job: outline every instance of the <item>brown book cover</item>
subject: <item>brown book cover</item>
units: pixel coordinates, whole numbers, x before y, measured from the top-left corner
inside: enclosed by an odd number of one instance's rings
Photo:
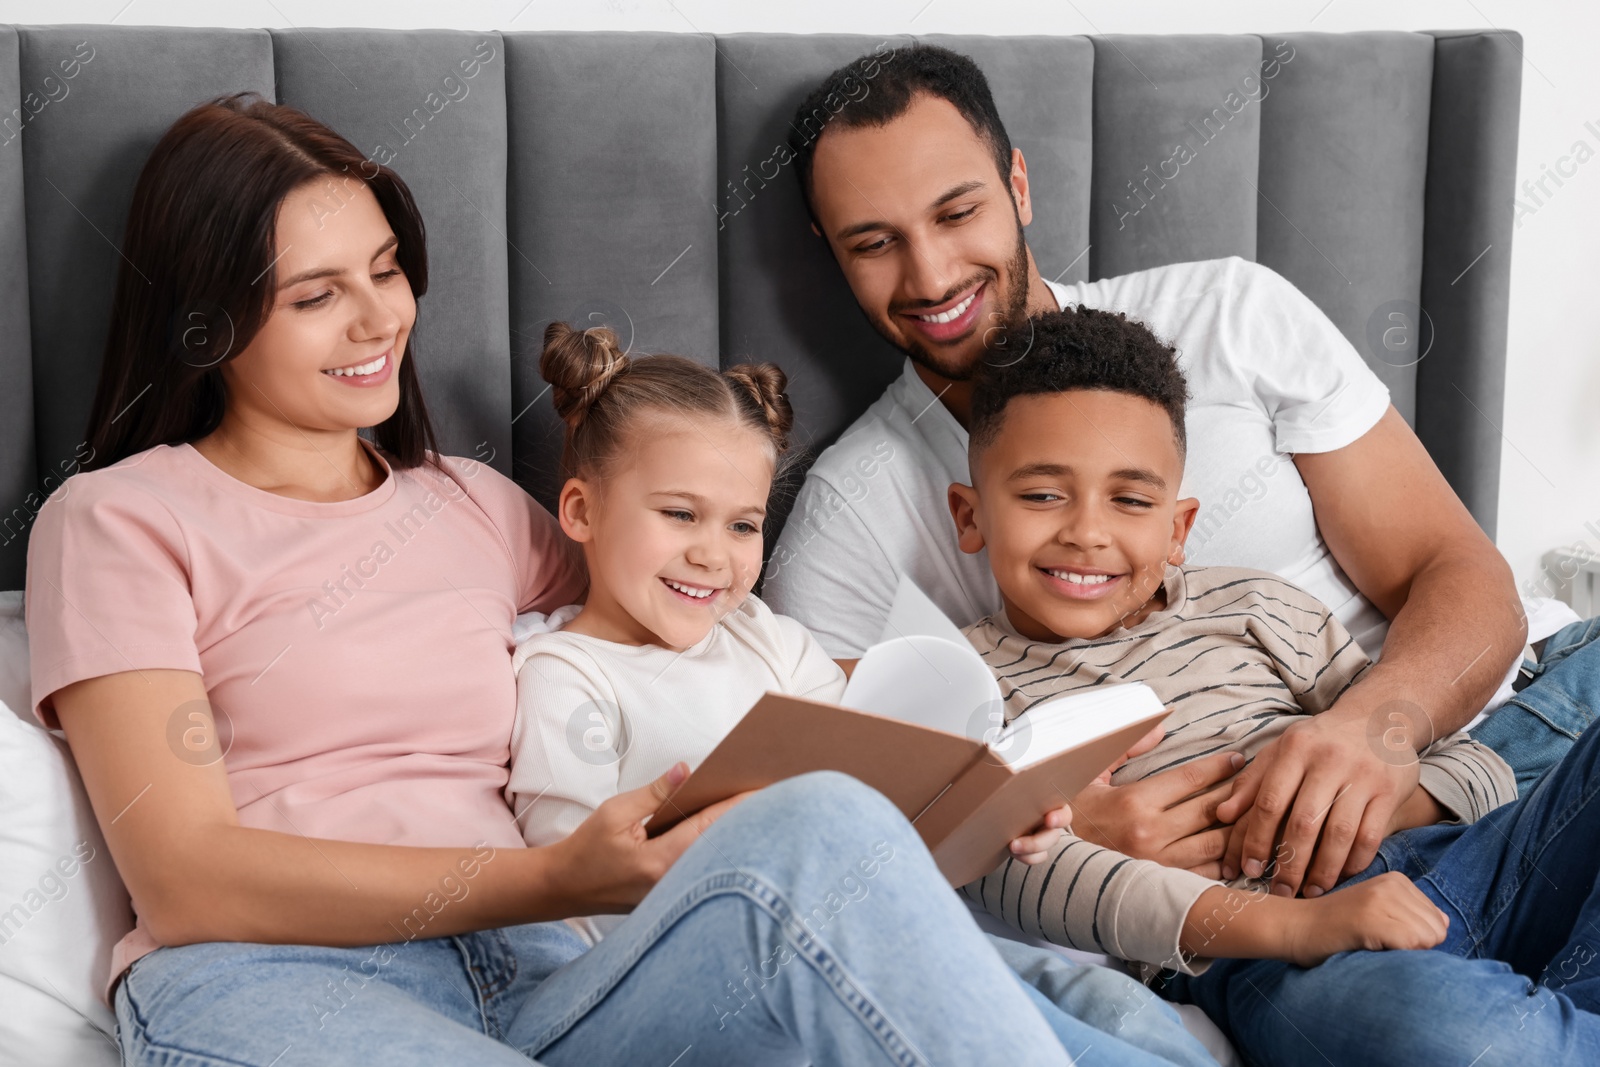
[[[942,872],[955,887],[963,886],[991,872],[1009,855],[1009,841],[1036,828],[1045,812],[1066,803],[1169,713],[1163,708],[1127,723],[1095,739],[1016,769],[995,757],[985,745],[976,760],[914,823]]]
[[[1166,715],[1166,709],[1152,710],[1147,700],[1125,706],[1135,714],[1098,736],[1027,765],[1012,767],[983,741],[901,719],[775,693],[767,693],[648,820],[647,831],[653,837],[714,802],[800,774],[827,769],[849,774],[879,790],[913,822],[951,885],[962,886],[992,871],[1009,853],[1009,841],[1034,829],[1047,811],[1067,802]]]

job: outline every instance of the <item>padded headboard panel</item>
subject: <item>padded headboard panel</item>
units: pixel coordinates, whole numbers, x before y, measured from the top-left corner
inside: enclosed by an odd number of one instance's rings
[[[801,443],[825,447],[897,372],[901,359],[872,332],[807,222],[783,144],[790,115],[808,87],[834,67],[868,51],[890,56],[908,37],[325,30],[243,30],[71,26],[0,28],[0,588],[22,587],[27,537],[41,501],[81,459],[126,212],[139,167],[161,132],[188,106],[226,92],[252,88],[312,113],[408,180],[429,226],[432,282],[416,330],[418,364],[445,451],[483,458],[549,503],[555,491],[559,428],[536,368],[543,328],[553,318],[614,325],[637,351],[674,351],[726,365],[751,357],[779,361],[790,374]],[[1492,534],[1497,494],[1520,70],[1516,34],[1486,31],[1265,36],[933,37],[983,64],[1014,142],[1026,153],[1037,205],[1029,239],[1044,276],[1072,282],[1191,259],[1238,255],[1268,264],[1310,294],[1368,360],[1479,522]]]

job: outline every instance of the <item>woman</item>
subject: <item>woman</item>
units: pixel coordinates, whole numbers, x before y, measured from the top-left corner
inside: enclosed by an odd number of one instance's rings
[[[508,480],[474,461],[437,455],[414,364],[413,324],[428,279],[423,227],[405,184],[303,113],[239,95],[192,109],[161,138],[136,185],[90,436],[94,460],[42,509],[30,548],[27,609],[36,714],[64,728],[139,922],[114,955],[112,981],[125,1062],[202,1064],[385,1063],[781,1063],[1065,1062],[1066,1054],[1046,1019],[949,890],[910,826],[879,794],[841,775],[809,775],[716,807],[652,841],[639,826],[684,771],[610,801],[559,844],[526,849],[502,794],[515,691],[509,661],[513,615],[571,603],[585,587],[581,566],[549,515]],[[1114,1019],[1144,1011],[1146,992],[1091,980],[1052,993]],[[633,910],[630,920],[588,953],[562,917]],[[1084,1030],[1118,1064],[1155,1061],[1108,1034]],[[821,906],[828,921],[819,936],[799,922]],[[1167,1025],[1158,1004],[1140,1025]]]

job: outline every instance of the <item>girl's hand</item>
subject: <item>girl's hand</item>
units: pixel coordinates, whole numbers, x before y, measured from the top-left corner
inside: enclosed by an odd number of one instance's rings
[[[1448,932],[1449,918],[1403,874],[1391,871],[1317,899],[1289,902],[1295,905],[1295,920],[1287,931],[1285,957],[1301,967],[1313,967],[1337,952],[1354,950],[1427,949],[1442,943]]]
[[[549,887],[551,894],[570,902],[570,915],[630,912],[681,855],[720,816],[752,793],[742,793],[706,808],[654,839],[648,837],[643,823],[689,775],[688,765],[680,761],[649,785],[617,795],[603,802],[570,836],[547,848],[557,857],[555,883]]]
[[[1039,828],[1028,835],[1014,839],[1010,843],[1010,850],[1013,858],[1025,864],[1032,865],[1039,863],[1048,857],[1049,851],[1063,835],[1063,830],[1070,829],[1072,818],[1071,806],[1063,805],[1047,812]]]

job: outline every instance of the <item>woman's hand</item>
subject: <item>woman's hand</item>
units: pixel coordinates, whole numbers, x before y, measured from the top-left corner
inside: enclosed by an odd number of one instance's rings
[[[602,803],[571,835],[546,849],[556,860],[549,890],[570,903],[570,915],[630,912],[682,854],[720,816],[752,793],[742,793],[706,808],[654,839],[648,837],[644,823],[690,774],[682,760],[649,785],[620,794]]]
[[[1448,934],[1449,918],[1403,874],[1391,871],[1317,899],[1288,902],[1297,909],[1286,933],[1286,958],[1302,967],[1315,966],[1337,952],[1356,950],[1427,949],[1439,945]]]
[[[1147,753],[1152,750],[1165,738],[1165,728],[1161,723],[1157,723],[1122,756],[1114,761],[1094,779],[1094,783],[1110,786],[1113,774],[1130,760]],[[1166,707],[1166,711],[1169,716],[1173,713],[1172,707]]]

